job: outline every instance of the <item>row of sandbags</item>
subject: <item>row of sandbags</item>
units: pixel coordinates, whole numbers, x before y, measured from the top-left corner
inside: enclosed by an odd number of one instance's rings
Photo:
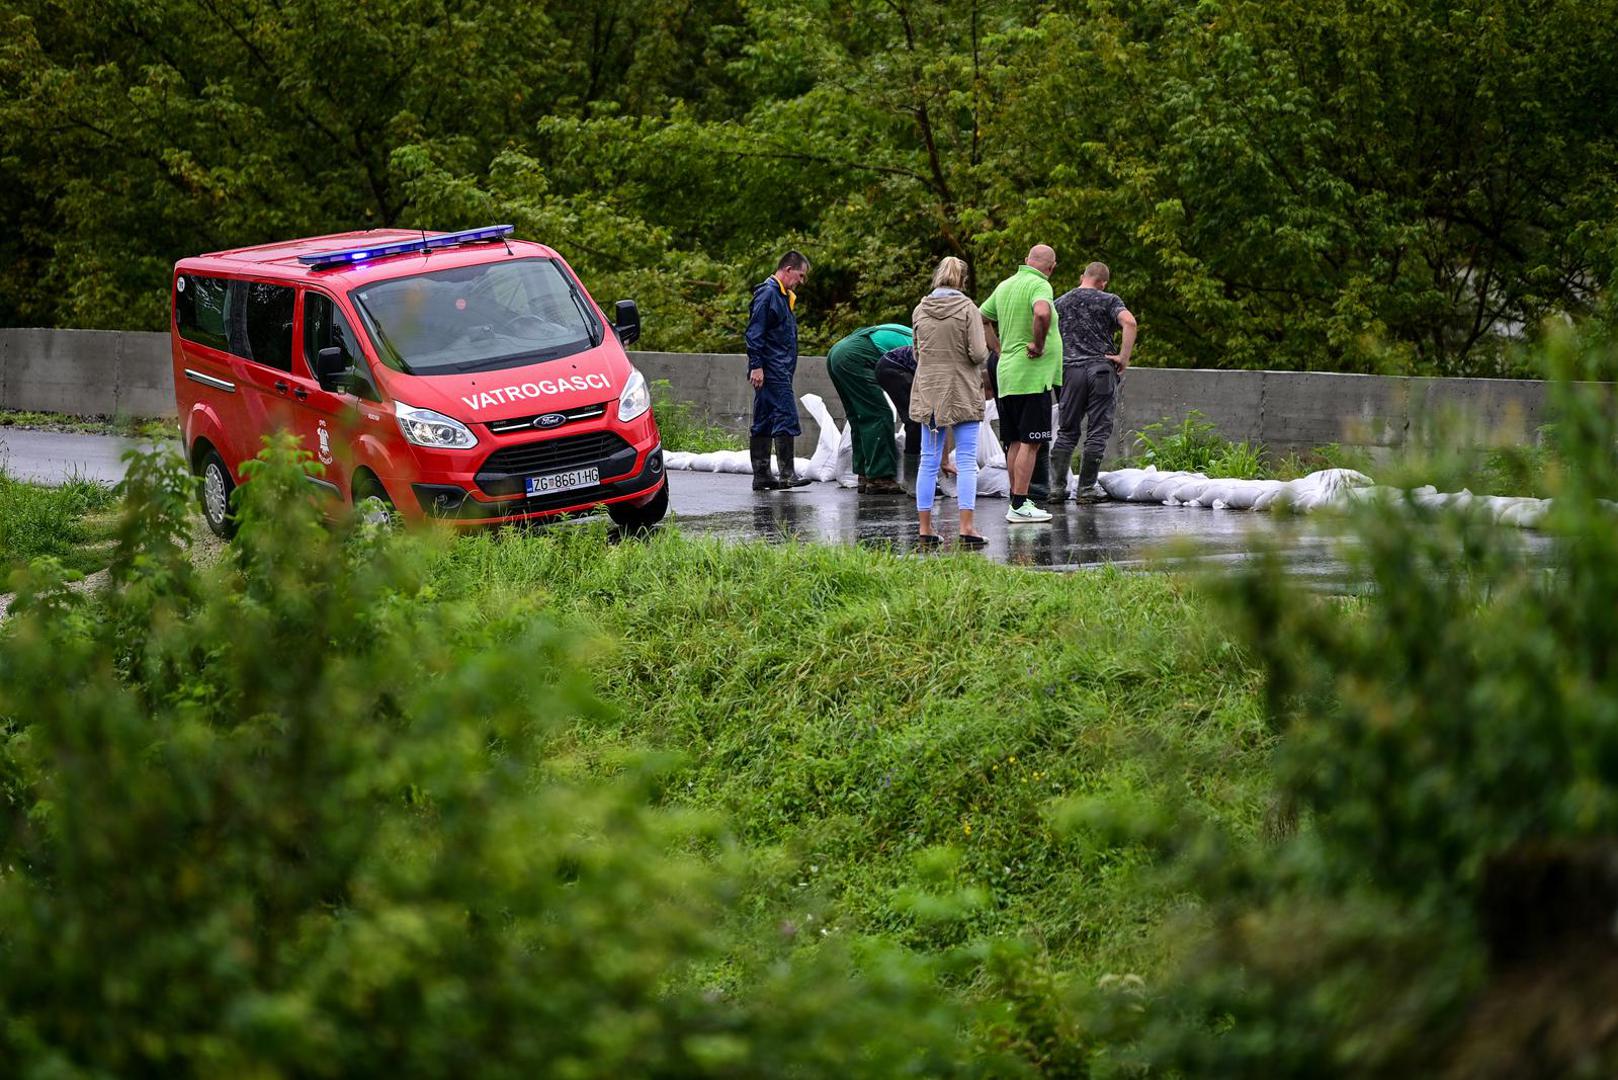
[[[1150,467],[1143,469],[1133,468],[1101,473],[1098,481],[1111,498],[1122,501],[1221,509],[1266,510],[1279,501],[1296,510],[1312,510],[1338,500],[1347,490],[1370,487],[1374,482],[1362,473],[1347,469],[1322,470],[1292,481],[1211,478],[1201,473],[1160,470]]]
[[[1279,504],[1300,512],[1352,501],[1407,500],[1421,507],[1462,510],[1482,515],[1498,523],[1531,529],[1541,522],[1550,509],[1551,500],[1528,497],[1475,496],[1469,491],[1443,494],[1430,485],[1407,492],[1377,485],[1361,472],[1345,469],[1325,469],[1291,481],[1212,478],[1200,473],[1164,471],[1148,468],[1103,472],[1098,481],[1113,499],[1130,502],[1220,509],[1265,510]]]
[[[1405,493],[1392,488],[1375,486],[1371,477],[1351,469],[1327,469],[1290,481],[1213,478],[1195,472],[1163,471],[1150,467],[1142,469],[1131,468],[1101,473],[1097,480],[1112,499],[1128,502],[1234,510],[1266,510],[1279,503],[1295,511],[1308,511],[1350,500],[1407,497],[1421,507],[1470,509],[1503,524],[1532,528],[1542,520],[1551,505],[1548,499],[1474,496],[1468,491],[1444,494],[1429,486]],[[813,457],[796,459],[797,472],[814,480],[854,487],[851,428],[845,424],[839,429],[821,397],[810,393],[801,399],[805,410],[818,426],[819,436]],[[988,401],[980,433],[978,453],[978,495],[1005,497],[1010,493],[1004,453],[991,422],[996,418],[994,401]],[[750,474],[751,464],[747,451],[687,452],[665,451],[667,469]],[[956,495],[952,480],[940,477],[940,490],[947,498]],[[1077,477],[1070,475],[1067,494],[1071,497],[1076,491]],[[903,446],[902,426],[895,436]]]

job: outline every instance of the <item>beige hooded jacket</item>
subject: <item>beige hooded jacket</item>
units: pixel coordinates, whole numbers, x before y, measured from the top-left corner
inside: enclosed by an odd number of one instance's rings
[[[980,371],[989,354],[979,310],[967,295],[952,291],[929,295],[913,310],[914,344],[917,367],[911,394],[909,417],[922,425],[942,428],[963,422],[980,421],[984,414],[984,397]]]

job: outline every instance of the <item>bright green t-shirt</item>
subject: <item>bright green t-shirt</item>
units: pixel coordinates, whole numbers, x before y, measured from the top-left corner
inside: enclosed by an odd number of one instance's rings
[[[980,309],[983,317],[996,323],[1001,346],[996,378],[997,393],[1002,396],[1038,393],[1061,384],[1062,350],[1052,288],[1047,275],[1026,263],[1013,275],[1003,280]],[[1040,357],[1029,358],[1027,348],[1032,336],[1034,302],[1044,300],[1050,305],[1051,322]]]

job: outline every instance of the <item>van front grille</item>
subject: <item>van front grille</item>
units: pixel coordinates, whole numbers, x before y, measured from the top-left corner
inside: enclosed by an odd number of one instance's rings
[[[602,480],[622,475],[634,468],[635,450],[622,438],[612,431],[599,431],[580,435],[538,440],[498,449],[486,459],[476,475],[478,486],[491,496],[521,493],[524,477],[560,472],[591,465],[599,466]]]

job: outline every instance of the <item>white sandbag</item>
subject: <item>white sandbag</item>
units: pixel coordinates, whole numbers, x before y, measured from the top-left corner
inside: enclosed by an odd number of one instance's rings
[[[684,471],[690,469],[690,461],[694,456],[693,452],[681,451],[664,451],[664,464],[666,470]]]
[[[977,476],[977,490],[979,496],[1009,497],[1010,490],[1008,470],[1002,465],[998,467],[980,467]]]
[[[1175,485],[1158,488],[1162,495],[1163,505],[1174,506],[1189,504],[1196,501],[1210,482],[1207,478],[1188,480]]]
[[[994,402],[990,401],[986,403],[986,414],[984,420],[980,422],[978,449],[978,464],[980,471],[988,469],[1006,469],[1006,457],[1002,446],[990,422]]]
[[[1255,497],[1252,507],[1253,511],[1264,511],[1272,509],[1276,502],[1284,498],[1286,491],[1286,484],[1278,482],[1273,486],[1259,492]]]
[[[1255,480],[1241,482],[1231,485],[1219,499],[1227,508],[1239,510],[1254,510],[1259,499],[1268,493],[1271,497],[1283,486],[1282,482],[1273,480]]]
[[[1196,506],[1207,508],[1228,508],[1233,493],[1243,485],[1253,483],[1245,480],[1213,479],[1203,486],[1201,491],[1192,502]]]
[[[1131,501],[1161,503],[1171,494],[1173,490],[1188,480],[1194,479],[1207,480],[1202,474],[1178,471],[1161,474],[1139,487]]]
[[[806,394],[799,400],[817,425],[818,435],[816,448],[803,474],[816,481],[828,482],[836,479],[841,434],[837,428],[822,398],[815,394]]]
[[[1519,501],[1517,505],[1505,509],[1499,520],[1503,524],[1526,528],[1535,528],[1539,526],[1549,511],[1551,500],[1526,498]]]
[[[1131,501],[1140,485],[1149,478],[1157,476],[1156,469],[1127,468],[1099,473],[1097,481],[1113,500]],[[1070,474],[1070,491],[1077,491],[1077,477]]]

